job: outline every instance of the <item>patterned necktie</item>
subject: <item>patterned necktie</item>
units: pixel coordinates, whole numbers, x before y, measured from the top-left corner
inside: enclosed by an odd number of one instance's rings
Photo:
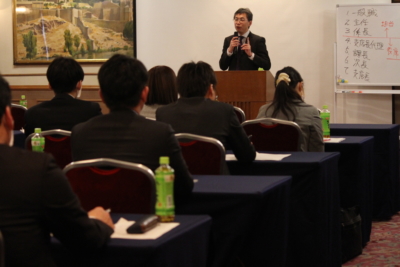
[[[241,50],[241,46],[243,43],[244,36],[243,38],[243,36],[239,36],[239,44],[238,48],[237,59],[236,70],[240,70],[240,58],[244,51]]]

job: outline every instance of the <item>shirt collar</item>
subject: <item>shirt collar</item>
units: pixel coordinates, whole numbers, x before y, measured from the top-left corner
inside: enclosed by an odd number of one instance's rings
[[[245,34],[241,35],[238,36],[242,36],[246,38],[247,38],[250,32],[250,30],[248,30]]]

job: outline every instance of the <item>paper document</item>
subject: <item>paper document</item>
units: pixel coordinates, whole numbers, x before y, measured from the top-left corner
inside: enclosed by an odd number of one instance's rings
[[[132,225],[135,221],[129,221],[124,218],[120,218],[116,224],[115,225],[114,233],[112,234],[111,238],[132,239],[142,239],[140,240],[149,239],[156,239],[179,225],[179,222],[158,223],[156,227],[152,229],[145,233],[137,234],[127,234],[126,229]]]
[[[270,160],[274,161],[278,161],[282,160],[282,159],[290,156],[292,154],[278,154],[262,153],[256,152],[256,156],[255,161],[260,160],[258,161]],[[227,154],[226,157],[226,161],[235,161],[237,160],[234,154]]]
[[[339,143],[345,140],[345,138],[332,138],[328,141],[324,141],[324,143]]]

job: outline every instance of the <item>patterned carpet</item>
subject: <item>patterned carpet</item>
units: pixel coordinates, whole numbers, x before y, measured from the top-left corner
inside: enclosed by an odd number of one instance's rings
[[[359,256],[343,264],[342,266],[375,266],[396,267],[400,267],[400,212],[399,214],[394,215],[390,221],[385,221],[373,222],[370,240],[367,245],[363,250],[363,253]]]

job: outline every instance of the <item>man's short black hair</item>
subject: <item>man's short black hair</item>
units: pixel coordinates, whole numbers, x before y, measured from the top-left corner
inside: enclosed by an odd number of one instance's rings
[[[247,18],[248,21],[252,21],[253,17],[253,15],[249,8],[239,8],[234,14],[234,19],[236,15],[239,14],[246,14]]]
[[[5,112],[5,110],[7,106],[11,106],[11,91],[8,82],[0,75],[0,119],[2,118]]]
[[[106,62],[101,67],[98,74],[98,80],[105,104],[112,110],[119,108],[132,108],[138,105],[143,90],[147,84],[148,80],[148,72],[142,62],[134,58],[119,54],[115,54]]]
[[[84,73],[82,68],[79,63],[72,58],[68,57],[58,57],[52,61],[47,70],[46,76],[50,85],[56,94],[65,93],[70,93],[75,89],[78,82],[84,80]]]
[[[214,71],[211,66],[207,63],[200,61],[197,63],[191,62],[183,65],[178,72],[177,79],[177,85],[178,91],[181,97],[205,97],[209,87],[211,84],[215,87],[217,82]]]

